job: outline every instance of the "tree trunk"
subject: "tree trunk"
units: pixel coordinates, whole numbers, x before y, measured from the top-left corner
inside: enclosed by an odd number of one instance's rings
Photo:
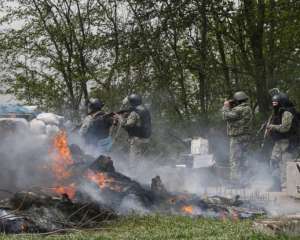
[[[264,48],[264,34],[265,12],[265,7],[264,0],[258,0],[257,4],[256,1],[252,0],[244,0],[244,8],[247,25],[247,33],[250,40],[250,45],[252,52],[253,56],[254,70],[254,78],[256,86],[256,94],[258,102],[259,109],[262,114],[266,115],[268,110],[268,101],[267,84],[266,77],[265,58],[263,50]]]
[[[275,10],[276,4],[274,0],[270,0],[269,5],[269,21],[270,29],[268,38],[268,42],[269,48],[267,70],[268,68],[268,79],[267,84],[268,90],[277,86],[277,82],[274,75],[275,67],[276,66],[274,57],[275,53],[275,39],[274,35],[276,22],[275,21]]]

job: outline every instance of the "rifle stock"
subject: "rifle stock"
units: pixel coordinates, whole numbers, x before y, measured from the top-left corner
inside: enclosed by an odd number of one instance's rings
[[[265,122],[265,126],[264,127],[265,131],[264,132],[263,141],[261,147],[262,148],[264,148],[265,143],[267,138],[269,137],[270,133],[270,129],[268,128],[271,123],[272,117],[273,119],[273,114],[269,117],[268,121]]]

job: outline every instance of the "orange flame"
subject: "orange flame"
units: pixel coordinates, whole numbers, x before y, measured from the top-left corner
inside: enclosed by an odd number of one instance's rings
[[[113,178],[111,178],[107,177],[105,173],[98,172],[96,173],[89,169],[85,175],[86,178],[95,183],[96,183],[99,188],[103,190],[105,188],[109,188],[109,189],[117,192],[121,192],[123,188],[118,185],[117,184]]]
[[[192,214],[193,212],[193,206],[189,205],[185,206],[184,205],[181,209],[181,211],[182,211],[187,214]]]
[[[54,176],[57,183],[67,179],[72,175],[68,167],[74,163],[71,154],[68,144],[67,135],[65,131],[60,131],[54,138],[52,142],[52,147],[49,152],[52,159],[51,170]],[[76,191],[76,187],[74,183],[71,184],[67,186],[58,186],[53,188],[53,191],[58,194],[67,194],[70,199],[73,199],[75,195]],[[55,184],[58,185],[62,185],[60,184]]]
[[[53,140],[53,148],[51,152],[52,157],[53,155],[52,171],[54,175],[57,180],[62,180],[70,177],[71,175],[70,171],[67,170],[67,167],[73,164],[73,161],[70,150],[69,150],[66,132],[62,131],[57,134]]]
[[[67,194],[70,199],[73,199],[75,197],[76,191],[76,187],[74,183],[73,183],[68,186],[59,186],[54,188],[53,190],[55,193],[63,195],[63,194]]]

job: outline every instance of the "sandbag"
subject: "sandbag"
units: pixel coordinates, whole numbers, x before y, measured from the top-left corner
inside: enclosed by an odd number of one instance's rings
[[[33,119],[30,123],[30,128],[33,133],[38,134],[45,134],[46,132],[46,124],[42,121],[37,119]]]
[[[57,115],[53,113],[42,113],[40,114],[35,118],[42,121],[46,124],[57,125],[58,127],[61,123],[64,117]]]

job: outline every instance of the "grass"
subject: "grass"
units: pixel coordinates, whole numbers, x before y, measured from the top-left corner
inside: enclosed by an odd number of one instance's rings
[[[195,239],[199,239],[208,240],[212,239],[225,240],[257,240],[271,240],[280,239],[284,240],[289,239],[300,239],[298,238],[290,238],[283,236],[272,237],[259,233],[254,232],[251,221],[241,221],[235,222],[229,221],[221,221],[205,219],[176,216],[162,216],[156,215],[154,216],[147,216],[141,217],[133,216],[119,219],[115,221],[106,224],[100,229],[96,231],[82,231],[70,234],[62,235],[52,235],[48,236],[36,235],[0,235],[0,240],[17,239],[35,240],[40,239],[62,240],[66,239],[75,240],[123,240],[127,239],[160,240]]]

